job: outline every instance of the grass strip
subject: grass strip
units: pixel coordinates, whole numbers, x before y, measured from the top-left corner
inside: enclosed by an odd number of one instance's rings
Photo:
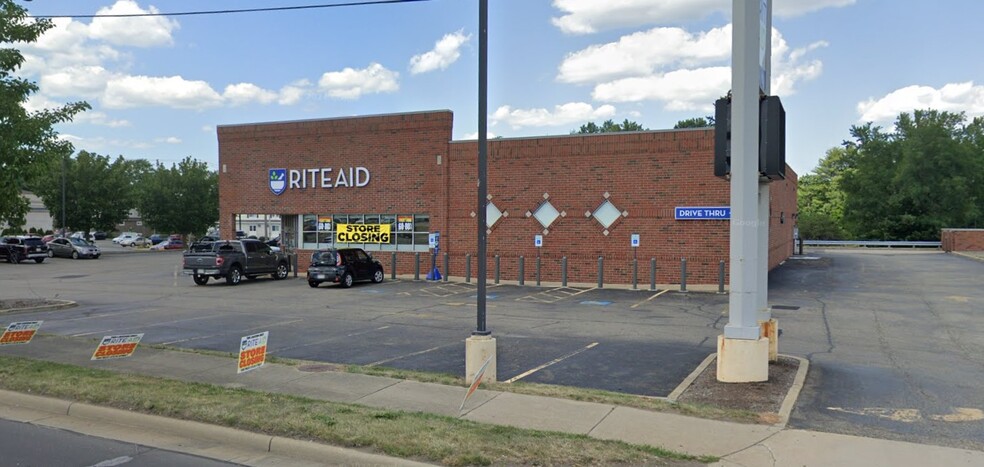
[[[774,423],[755,411],[719,407],[701,404],[671,402],[664,399],[602,390],[555,385],[519,382],[508,383],[483,383],[483,389],[528,395],[532,395],[622,406],[654,411],[674,413],[688,416],[750,424],[762,423],[769,424]],[[338,371],[454,386],[469,387],[463,378],[449,374],[370,366],[338,364],[304,361],[289,358],[269,356],[267,362],[300,367],[307,365],[331,366],[333,371]],[[235,353],[185,348],[156,344],[148,347],[164,350],[188,352],[223,357],[236,358]]]
[[[390,456],[451,465],[505,465],[524,464],[547,465],[696,465],[717,461],[713,456],[694,457],[654,447],[591,438],[586,436],[485,424],[439,415],[372,408],[358,405],[322,401],[301,397],[172,380],[0,355],[0,388],[16,391],[225,426],[262,433],[356,448],[367,448]]]

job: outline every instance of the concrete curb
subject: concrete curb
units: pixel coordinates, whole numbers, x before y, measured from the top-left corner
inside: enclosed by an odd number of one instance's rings
[[[667,397],[668,401],[675,402],[681,396],[686,389],[690,387],[697,378],[716,358],[716,352],[710,354],[679,384]]]
[[[963,252],[953,251],[949,253],[963,257],[980,262],[984,262],[984,252]]]
[[[177,419],[47,397],[0,390],[0,405],[66,416],[91,422],[103,422],[195,439],[212,441],[231,448],[263,452],[281,456],[319,462],[370,465],[431,465],[351,449],[312,442],[262,434],[198,422]],[[197,455],[204,455],[199,451],[187,452]],[[173,446],[167,446],[168,450],[174,450]]]
[[[803,358],[791,355],[779,354],[780,357],[790,358],[798,361],[799,365],[793,382],[780,405],[779,414],[780,421],[772,426],[781,428],[785,428],[802,388],[804,387],[806,377],[809,367],[809,361]],[[697,366],[693,372],[684,379],[678,387],[667,396],[667,401],[676,402],[677,400],[716,358],[717,353],[711,353]]]
[[[50,311],[69,308],[77,306],[77,302],[68,300],[52,299],[48,299],[51,301],[60,302],[55,304],[32,307],[15,308],[4,310],[0,310],[0,314],[27,311]]]

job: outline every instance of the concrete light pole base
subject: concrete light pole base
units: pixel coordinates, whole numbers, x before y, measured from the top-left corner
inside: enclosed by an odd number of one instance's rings
[[[488,382],[497,382],[496,354],[496,339],[489,336],[473,335],[466,339],[466,356],[466,375],[465,373],[466,384],[471,385],[474,381],[476,373],[480,370],[483,364],[491,357],[488,367],[485,370],[482,380]]]
[[[759,322],[761,329],[761,337],[769,339],[769,347],[768,360],[771,362],[778,362],[778,346],[779,342],[778,329],[778,321],[775,319],[764,320]]]
[[[722,334],[718,337],[717,368],[717,380],[721,382],[732,383],[763,382],[768,380],[768,371],[769,341],[766,337],[757,340],[725,338]]]

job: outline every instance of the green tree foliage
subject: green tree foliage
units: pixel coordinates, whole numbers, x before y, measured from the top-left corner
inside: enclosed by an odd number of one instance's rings
[[[42,174],[50,160],[72,152],[72,147],[68,142],[59,140],[52,127],[56,124],[72,120],[74,115],[89,108],[88,104],[81,102],[69,104],[61,108],[29,112],[23,107],[30,95],[40,90],[35,83],[19,78],[14,75],[24,62],[23,54],[9,45],[35,42],[42,33],[52,27],[51,20],[28,18],[27,11],[10,0],[0,0],[0,225],[23,226],[28,208],[27,200],[20,195],[20,191]]]
[[[82,151],[74,158],[66,157],[62,160],[57,160],[50,163],[49,168],[32,189],[43,201],[46,207],[52,214],[56,226],[87,232],[93,229],[111,231],[127,217],[129,210],[135,206],[135,195],[132,174],[132,162],[119,157],[114,162],[107,156]],[[61,226],[62,212],[62,179],[63,175],[65,191],[65,226]]]
[[[894,133],[886,133],[870,124],[851,127],[852,140],[846,144],[839,184],[844,193],[843,226],[857,238],[896,240],[938,240],[941,228],[984,227],[984,133],[980,117],[967,124],[965,115],[931,110],[918,110],[911,114],[901,114],[897,120]]]
[[[837,147],[829,150],[814,172],[798,178],[798,210],[797,221],[801,238],[821,240],[846,239],[848,235],[843,226],[845,195],[840,186],[840,178],[845,166],[848,149]]]
[[[209,170],[206,163],[187,157],[179,163],[167,168],[159,163],[153,170],[145,173],[140,180],[140,193],[138,197],[138,208],[144,222],[157,231],[173,233],[203,235],[207,229],[218,221],[218,174]]]
[[[591,122],[581,126],[577,131],[572,131],[571,134],[590,134],[614,132],[633,131],[644,131],[648,130],[636,122],[633,122],[626,119],[621,123],[616,123],[610,119],[603,122],[601,126]]]
[[[698,128],[712,127],[716,124],[713,116],[708,116],[706,117],[697,117],[679,121],[674,125],[673,129]]]

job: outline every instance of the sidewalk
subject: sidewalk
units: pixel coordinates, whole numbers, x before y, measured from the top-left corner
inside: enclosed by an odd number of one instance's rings
[[[472,421],[588,435],[594,437],[656,446],[697,455],[722,456],[721,466],[819,466],[823,465],[860,466],[984,465],[984,452],[784,428],[780,426],[751,425],[709,420],[611,405],[480,390],[467,401],[461,417]],[[4,347],[1,354],[187,381],[297,395],[322,400],[355,403],[374,407],[458,416],[458,409],[467,392],[466,388],[339,372],[303,372],[292,366],[269,363],[248,373],[236,374],[236,359],[193,353],[140,347],[131,358],[103,361],[90,361],[94,345],[91,340],[39,335],[30,345]],[[118,411],[130,417],[146,417],[153,423],[166,423],[167,419]],[[379,464],[381,455],[361,462]],[[0,405],[9,404],[4,395],[0,393]],[[274,440],[262,441],[274,445]]]

